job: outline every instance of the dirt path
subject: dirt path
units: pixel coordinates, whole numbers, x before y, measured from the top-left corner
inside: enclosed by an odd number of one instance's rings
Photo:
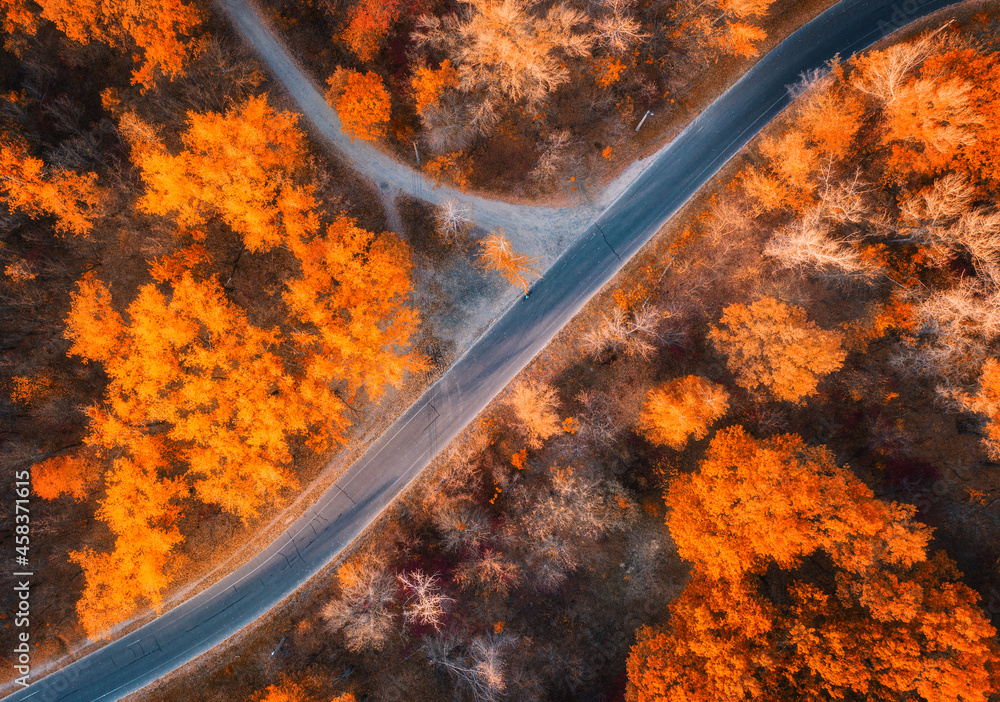
[[[315,130],[359,173],[378,187],[384,200],[402,193],[436,204],[453,197],[469,206],[478,225],[484,229],[502,227],[517,249],[539,258],[543,269],[548,267],[577,234],[609,204],[599,197],[591,206],[556,208],[514,204],[467,194],[447,186],[438,186],[424,175],[360,139],[352,139],[344,134],[337,114],[327,103],[320,89],[296,63],[248,0],[219,0],[219,5],[242,36],[253,46],[277,79],[286,89]],[[609,191],[620,191],[624,186]]]

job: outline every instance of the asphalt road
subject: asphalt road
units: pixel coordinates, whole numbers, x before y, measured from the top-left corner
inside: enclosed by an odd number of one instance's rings
[[[280,602],[324,566],[352,541],[549,341],[552,337],[711,176],[789,102],[786,86],[795,83],[802,72],[819,66],[836,54],[846,57],[907,23],[952,3],[947,0],[845,0],[791,36],[699,116],[576,241],[555,263],[536,286],[530,300],[518,302],[346,471],[328,492],[269,547],[221,581],[134,632],[37,681],[7,698],[12,701],[75,701],[116,700],[147,685],[226,640]]]

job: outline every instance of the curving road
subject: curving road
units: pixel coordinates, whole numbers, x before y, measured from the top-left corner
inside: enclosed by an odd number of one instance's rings
[[[655,159],[616,201],[591,223],[537,284],[531,300],[518,302],[349,468],[328,492],[280,537],[240,569],[140,629],[39,680],[6,698],[12,702],[117,700],[181,666],[229,638],[280,602],[330,561],[365,528],[585,304],[712,175],[789,102],[786,86],[796,82],[801,72],[819,66],[836,54],[849,56],[909,22],[953,3],[949,0],[844,0],[789,37],[697,118]]]

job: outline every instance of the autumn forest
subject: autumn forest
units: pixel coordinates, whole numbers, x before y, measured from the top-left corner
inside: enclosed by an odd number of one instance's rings
[[[793,101],[695,195],[339,556],[251,627],[128,699],[267,702],[856,700],[985,702],[1000,698],[1000,3],[969,0],[913,23],[862,53],[832,59],[788,88]],[[300,515],[507,310],[521,304],[579,231],[536,234],[477,221],[481,199],[509,201],[511,208],[585,209],[636,160],[656,152],[782,39],[833,4],[831,0],[261,0],[246,11],[267,25],[315,86],[346,139],[377,151],[455,198],[394,196],[334,145],[219,5],[197,0],[0,0],[4,42],[0,55],[0,435],[5,563],[15,552],[15,475],[31,472],[32,666],[39,677],[154,620],[246,562]],[[1,571],[4,695],[13,693],[15,576]]]

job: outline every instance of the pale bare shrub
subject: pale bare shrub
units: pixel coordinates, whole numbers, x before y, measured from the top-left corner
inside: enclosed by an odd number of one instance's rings
[[[454,599],[447,596],[441,592],[440,583],[440,578],[438,574],[428,575],[418,569],[407,574],[398,574],[397,579],[407,592],[403,605],[403,616],[408,623],[433,627],[436,631],[440,629],[440,625],[448,607],[454,603]]]
[[[474,505],[463,505],[459,506],[448,506],[435,510],[432,514],[432,519],[435,526],[441,534],[443,544],[446,550],[454,552],[478,549],[489,535],[491,530],[488,517],[484,512]]]
[[[817,216],[838,224],[859,224],[868,222],[871,217],[871,209],[865,196],[869,190],[869,186],[860,179],[860,173],[856,171],[852,178],[839,179],[835,176],[831,158],[821,171],[821,185],[817,192],[818,200],[816,207]]]
[[[542,153],[537,163],[529,174],[529,178],[535,182],[541,190],[551,186],[560,175],[571,169],[575,161],[570,130],[561,130],[551,133],[546,137]]]
[[[593,22],[596,40],[603,46],[617,53],[624,53],[649,37],[649,33],[644,32],[640,23],[633,17],[632,10],[635,4],[635,0],[601,0],[595,4],[600,14]]]
[[[448,93],[434,103],[426,106],[420,113],[422,128],[421,137],[427,149],[436,154],[451,153],[465,149],[476,135],[477,131],[473,126],[469,112],[459,96]]]
[[[437,230],[446,241],[451,242],[463,235],[473,226],[473,220],[471,210],[467,205],[456,199],[450,198],[438,205],[434,214]]]
[[[964,174],[948,174],[939,179],[929,188],[905,199],[900,206],[901,214],[899,224],[894,227],[896,233],[928,246],[932,255],[941,263],[963,250],[969,254],[978,272],[987,276],[995,283],[1000,283],[1000,270],[996,264],[1000,255],[1000,213],[991,208],[974,207],[975,189]]]
[[[814,271],[827,276],[844,276],[873,278],[877,271],[869,262],[865,261],[849,239],[832,237],[830,227],[819,218],[817,210],[813,209],[776,233],[764,248],[765,255],[775,258],[785,268]]]
[[[584,348],[593,355],[598,355],[608,350],[622,353],[628,357],[649,357],[656,348],[653,341],[658,339],[657,329],[665,314],[660,308],[648,304],[644,304],[629,314],[618,305],[612,309],[610,316],[605,316],[599,325],[585,334],[583,340]]]
[[[448,673],[454,680],[458,689],[468,694],[477,702],[492,702],[501,698],[507,687],[505,654],[516,642],[516,638],[508,635],[487,634],[474,637],[470,642],[464,643],[453,636],[433,636],[426,639],[422,649],[431,665]]]
[[[706,226],[706,233],[714,245],[727,247],[732,244],[739,244],[740,242],[734,240],[738,234],[750,226],[750,219],[744,207],[733,197],[724,197],[713,202],[709,210],[709,216]]]
[[[881,51],[869,51],[854,59],[856,68],[851,77],[852,87],[883,102],[890,102],[896,98],[908,75],[920,65],[930,54],[934,44],[929,36],[916,41],[897,43]]]
[[[961,383],[976,373],[983,359],[988,356],[991,344],[1000,337],[1000,290],[979,280],[967,278],[953,289],[932,292],[916,304],[914,310],[920,325],[920,335],[930,338],[915,349],[915,353],[901,355],[895,362],[901,370],[940,376],[946,385],[954,382]]]
[[[349,563],[342,566],[338,574],[341,586],[341,595],[329,601],[322,610],[322,615],[332,631],[343,631],[347,648],[354,651],[381,649],[387,641],[392,628],[393,616],[390,608],[394,604],[396,587],[394,579],[386,573],[384,564],[378,559],[370,558],[362,563]]]
[[[559,2],[549,7],[544,14],[533,14],[537,3],[530,0],[463,0],[461,13],[440,19],[427,16],[420,18],[415,36],[419,45],[438,47],[447,54],[458,70],[461,90],[485,94],[494,102],[516,103],[523,100],[536,105],[556,88],[570,79],[567,58],[588,56],[594,40],[590,33],[579,29],[589,21],[587,15]]]
[[[519,584],[522,578],[522,570],[520,566],[508,560],[497,550],[486,548],[477,558],[465,560],[460,566],[456,574],[456,580],[461,587],[477,591],[486,594],[496,594],[504,597]]]
[[[590,442],[598,447],[607,447],[612,445],[616,442],[621,426],[617,412],[617,405],[612,398],[605,394],[590,390],[580,391],[576,398],[585,408],[584,421],[581,434],[583,439]]]

